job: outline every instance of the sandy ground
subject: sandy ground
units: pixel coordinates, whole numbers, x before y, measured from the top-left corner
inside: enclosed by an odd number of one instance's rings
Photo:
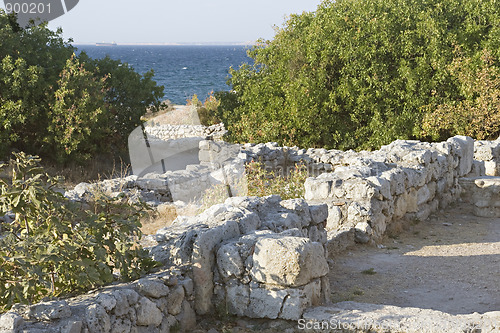
[[[426,221],[411,225],[401,234],[396,237],[388,238],[377,247],[369,246],[356,246],[339,255],[334,258],[330,277],[333,302],[337,302],[349,300],[358,302],[432,309],[454,314],[481,313],[500,310],[500,219],[475,217],[470,206],[460,204],[432,216]]]

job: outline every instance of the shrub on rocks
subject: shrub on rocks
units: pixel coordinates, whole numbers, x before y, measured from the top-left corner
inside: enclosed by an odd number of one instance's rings
[[[115,278],[114,273],[120,273],[121,280],[129,280],[137,278],[155,265],[146,252],[133,239],[140,236],[139,221],[142,206],[136,205],[132,206],[120,203],[120,198],[113,199],[102,197],[84,206],[71,202],[55,190],[59,180],[46,175],[38,165],[39,158],[16,152],[12,170],[12,179],[0,179],[1,190],[0,199],[0,216],[13,216],[12,220],[4,218],[1,227],[2,233],[0,237],[0,309],[8,309],[15,303],[32,303],[49,296],[54,296],[86,290],[112,282]]]

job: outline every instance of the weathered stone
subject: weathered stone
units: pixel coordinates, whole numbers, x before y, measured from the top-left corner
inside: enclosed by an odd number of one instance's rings
[[[312,216],[311,206],[307,204],[306,200],[300,199],[292,199],[288,200],[285,200],[280,203],[281,206],[288,209],[292,211],[298,215],[301,221],[302,226],[307,226],[311,223],[311,219],[315,223],[321,223],[319,222],[315,222],[315,217],[317,220],[318,216]]]
[[[268,284],[273,284],[285,286],[299,286],[307,284],[313,279],[326,275],[328,272],[328,267],[324,253],[324,249],[320,243],[310,242],[308,239],[300,237],[282,237],[278,238],[267,238],[261,239],[256,243],[253,258],[254,265],[251,271],[251,275],[254,280]]]
[[[182,305],[182,309],[181,313],[176,317],[184,331],[189,332],[193,330],[196,326],[196,314],[195,312],[187,301],[184,301]]]
[[[163,318],[162,313],[158,308],[155,303],[151,301],[146,297],[142,297],[139,301],[136,306],[137,320],[137,325],[142,326],[151,326],[149,325],[158,326],[161,324]]]
[[[427,186],[425,185],[418,189],[417,192],[417,205],[419,206],[425,203],[431,199],[430,196],[430,192]]]
[[[359,243],[365,244],[369,242],[371,239],[372,233],[372,229],[368,223],[366,222],[360,222],[362,223],[358,223],[355,227],[355,241]]]
[[[192,259],[193,275],[195,291],[195,309],[198,314],[205,314],[211,310],[212,306],[211,301],[211,297],[213,293],[213,274],[212,269],[214,262],[214,258],[213,251],[216,245],[225,240],[237,237],[240,234],[238,224],[233,221],[227,221],[227,223],[207,230],[199,234],[193,245],[193,255]]]
[[[169,292],[169,288],[165,285],[163,281],[156,279],[143,278],[137,281],[138,288],[144,295],[149,297],[158,298],[166,296]]]
[[[115,298],[114,314],[117,316],[122,316],[128,313],[129,311],[129,299],[128,301],[129,296],[132,292],[136,294],[138,294],[136,292],[132,290],[127,289],[125,290],[114,290],[112,293],[114,300]]]
[[[37,304],[30,307],[29,312],[29,317],[39,320],[52,320],[66,318],[72,315],[71,309],[66,301],[54,301],[50,302],[46,302]]]
[[[325,306],[308,309],[304,314],[299,326],[299,330],[308,327],[318,332],[332,333],[341,330],[370,333],[375,332],[395,332],[416,333],[427,332],[431,333],[452,332],[495,332],[500,329],[498,312],[482,314],[475,313],[468,315],[454,315],[430,309],[412,308],[403,308],[394,306],[348,302],[342,302],[330,307]]]
[[[93,304],[88,307],[86,311],[86,315],[85,319],[89,333],[109,333],[111,330],[111,326],[110,317],[103,306],[99,304]]]
[[[325,276],[321,278],[321,299],[319,303],[317,304],[312,303],[314,304],[312,305],[329,304],[331,301],[330,282],[329,277]]]
[[[228,279],[232,277],[241,277],[244,271],[243,262],[238,250],[237,246],[233,243],[229,243],[221,246],[217,252],[217,264],[219,271],[221,275],[224,279]]]
[[[487,217],[500,217],[500,177],[483,176],[485,177],[469,178],[460,178],[460,184],[463,190],[462,197],[466,202],[473,204],[474,209],[474,213],[476,216]]]
[[[185,293],[184,289],[181,285],[177,285],[173,290],[171,290],[170,294],[167,299],[167,309],[170,314],[174,315],[174,316],[179,314],[181,310],[183,299],[184,301]]]
[[[114,309],[117,303],[116,298],[111,295],[108,293],[101,293],[97,298],[97,302],[104,307],[106,311],[110,311]]]
[[[9,312],[2,314],[0,317],[0,332],[5,333],[17,333],[21,328],[24,324],[24,319],[19,315],[13,312]]]
[[[225,219],[234,219],[238,223],[241,234],[246,234],[258,229],[261,225],[261,221],[258,214],[249,211],[245,209],[239,208],[236,212],[232,211],[233,216]]]
[[[292,212],[277,212],[273,213],[268,213],[262,221],[262,225],[266,227],[275,232],[281,232],[288,229],[297,228],[302,228],[302,223],[300,217],[296,214]]]
[[[313,223],[317,224],[322,223],[326,221],[328,217],[328,205],[326,204],[322,204],[318,205],[309,205],[309,208],[310,214],[312,218]]]
[[[494,161],[482,161],[482,166],[484,166],[484,175],[489,176],[499,176],[499,166],[496,160]],[[484,176],[482,175],[477,175],[480,176]]]
[[[340,207],[332,203],[328,204],[328,216],[326,225],[325,229],[329,231],[332,230],[336,230],[340,225],[342,221],[342,217],[343,217]]]
[[[263,318],[276,319],[279,315],[285,298],[288,294],[286,290],[271,290],[260,288],[250,288],[250,301],[246,313],[247,316],[253,318]]]
[[[305,200],[317,200],[326,199],[330,196],[332,187],[333,181],[329,180],[321,180],[313,178],[308,178],[304,184],[305,188]]]
[[[379,199],[381,199],[392,200],[391,185],[391,184],[386,178],[373,176],[366,178],[377,188],[377,192],[381,194],[382,198]]]
[[[464,176],[470,172],[472,167],[474,152],[474,141],[472,138],[464,136],[456,136],[447,140],[447,142],[451,144],[452,152],[455,153],[459,157],[458,174],[460,177]]]
[[[192,279],[188,277],[187,277],[180,281],[180,285],[182,285],[187,296],[192,296],[194,293],[194,284]]]
[[[397,197],[395,202],[394,217],[396,219],[402,218],[406,213],[407,211],[407,195],[408,194],[404,193]]]
[[[250,289],[248,285],[242,284],[238,284],[238,282],[232,280],[232,283],[228,283],[226,287],[226,300],[229,313],[234,314],[240,316],[244,316],[249,304],[250,300]]]
[[[81,333],[82,331],[83,326],[83,322],[81,321],[69,321],[68,324],[61,328],[61,333]],[[114,333],[112,330],[111,333]]]
[[[178,322],[176,318],[174,316],[170,315],[165,317],[164,318],[159,328],[160,333],[169,333],[171,332],[171,328],[178,324]]]
[[[111,333],[130,333],[132,328],[132,322],[127,318],[116,318],[113,322],[111,328]]]
[[[168,312],[167,308],[168,302],[168,301],[167,297],[163,297],[161,298],[152,298],[151,301],[153,301],[160,311],[164,312]]]
[[[295,321],[301,318],[304,311],[309,307],[315,305],[319,305],[321,297],[321,283],[319,279],[310,283],[302,288],[298,289],[287,289],[288,294],[285,298],[278,318]]]
[[[417,191],[413,188],[410,188],[408,192],[406,198],[406,211],[411,213],[419,211],[418,210],[418,195]]]

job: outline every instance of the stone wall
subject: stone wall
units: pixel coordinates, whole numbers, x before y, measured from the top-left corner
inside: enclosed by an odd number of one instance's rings
[[[182,328],[187,333],[196,326],[196,315],[193,309],[193,281],[189,278],[182,275],[180,271],[170,270],[150,275],[133,283],[111,286],[95,292],[66,300],[45,302],[29,306],[16,306],[9,312],[0,317],[0,333],[16,333],[20,332],[33,333],[113,333],[123,332],[152,333],[167,332]]]
[[[444,207],[459,198],[461,191],[457,180],[472,171],[474,142],[471,138],[458,136],[441,143],[423,143],[416,141],[396,141],[374,152],[346,153],[339,164],[333,166],[334,172],[321,175],[315,178],[310,178],[305,182],[307,200],[325,202],[329,207],[329,214],[327,226],[332,251],[349,233],[358,242],[365,243],[382,238],[386,232],[397,228],[400,221],[411,220],[425,220],[432,212]]]
[[[216,140],[221,140],[227,132],[223,123],[210,126],[196,125],[177,125],[156,123],[153,121],[149,121],[145,127],[146,132],[150,141],[155,140],[161,140],[165,141],[183,138],[189,138],[196,137],[205,138],[210,136]]]
[[[80,297],[28,306],[16,306],[9,312],[0,317],[0,332],[53,333],[168,332],[174,327],[185,332],[191,331],[196,324],[196,315],[214,313],[216,307],[227,308],[228,313],[253,318],[261,318],[298,320],[307,308],[322,304],[328,299],[329,289],[325,226],[328,212],[326,205],[310,205],[301,199],[282,201],[277,195],[263,198],[233,197],[195,217],[178,217],[171,227],[160,230],[156,236],[158,244],[150,250],[154,259],[164,264],[162,272],[149,275],[131,284],[114,285]]]
[[[187,265],[192,268],[193,279],[195,286],[195,309],[198,314],[205,314],[213,311],[213,304],[227,304],[230,313],[255,318],[266,318],[299,319],[305,308],[323,302],[329,293],[327,254],[325,246],[327,239],[325,227],[328,212],[326,205],[308,205],[302,198],[283,201],[277,195],[264,198],[252,197],[235,197],[227,199],[225,203],[213,206],[202,214],[192,218],[184,217],[178,218],[171,227],[158,231],[157,238],[159,245],[152,249],[153,258],[167,265]]]
[[[474,162],[473,167],[471,173],[467,176],[471,177],[490,176],[500,176],[500,138],[494,141],[478,140],[474,142]]]
[[[458,199],[461,193],[460,178],[496,169],[483,167],[488,161],[497,162],[500,151],[496,142],[474,142],[471,138],[458,136],[441,143],[424,143],[416,141],[396,141],[373,152],[362,152],[280,147],[274,143],[254,145],[235,145],[203,140],[199,143],[199,165],[189,166],[184,170],[106,181],[96,184],[82,184],[65,194],[75,200],[83,200],[97,187],[115,195],[126,192],[132,200],[149,196],[151,205],[170,200],[190,200],[194,194],[217,185],[228,186],[228,191],[237,193],[236,184],[242,179],[242,166],[252,161],[260,161],[273,170],[285,170],[296,163],[302,163],[310,167],[311,177],[305,182],[306,199],[281,200],[278,196],[259,197],[232,197],[194,217],[179,216],[170,227],[159,230],[155,238],[157,245],[150,249],[152,257],[164,265],[164,272],[151,275],[132,284],[112,286],[82,298],[16,309],[0,318],[0,332],[14,332],[13,328],[22,326],[25,332],[169,332],[168,327],[176,326],[187,331],[194,325],[195,315],[213,314],[216,307],[223,306],[231,314],[256,318],[298,320],[307,308],[327,302],[329,293],[328,257],[345,244],[375,242],[389,232],[397,229],[401,221],[426,219],[430,213]],[[122,289],[127,296],[121,297]]]

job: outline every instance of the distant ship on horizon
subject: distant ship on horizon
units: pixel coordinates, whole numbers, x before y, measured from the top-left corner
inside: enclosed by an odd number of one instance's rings
[[[100,43],[96,43],[96,46],[117,46],[117,43],[115,42],[110,43],[102,42]]]

